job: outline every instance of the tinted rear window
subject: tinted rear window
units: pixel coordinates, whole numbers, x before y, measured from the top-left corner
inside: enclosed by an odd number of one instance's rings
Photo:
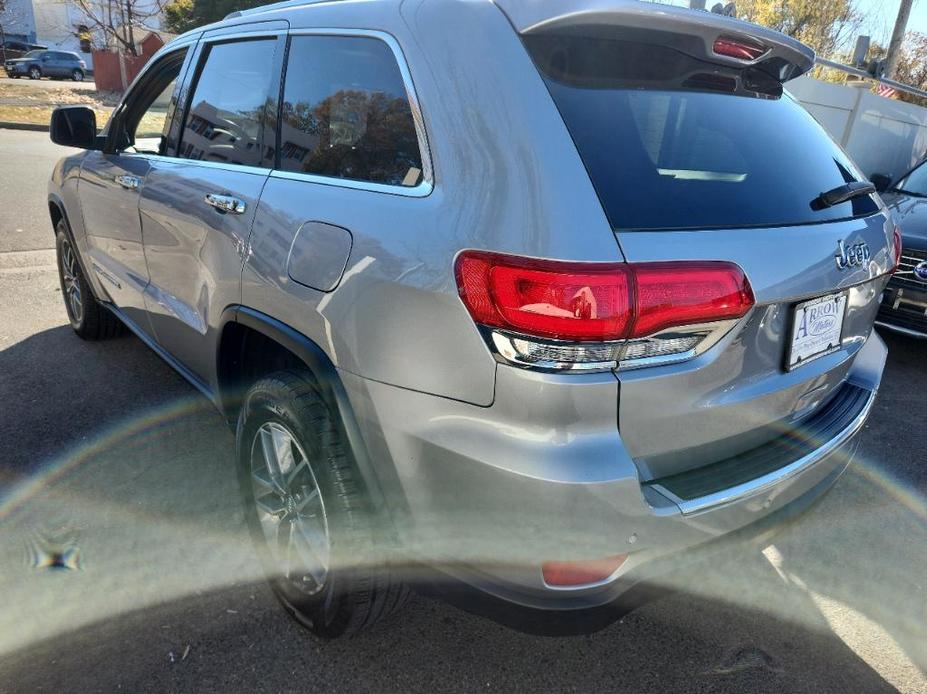
[[[860,174],[812,117],[763,73],[721,69],[672,49],[619,40],[563,36],[527,39],[527,43],[572,136],[614,229],[676,229],[795,225],[835,220],[874,213],[878,206],[867,196],[828,208],[813,210],[811,202],[821,193],[860,178]]]

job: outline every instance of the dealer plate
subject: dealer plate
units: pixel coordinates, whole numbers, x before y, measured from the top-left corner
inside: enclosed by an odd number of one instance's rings
[[[844,319],[848,297],[846,292],[821,297],[798,304],[793,310],[791,338],[787,361],[787,369],[791,370],[808,362],[838,350],[841,346]]]

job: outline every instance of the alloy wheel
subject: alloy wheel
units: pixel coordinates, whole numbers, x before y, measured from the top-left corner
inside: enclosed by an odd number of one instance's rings
[[[41,77],[41,72],[38,68],[34,67],[29,70],[29,75],[31,79],[40,79]]]
[[[284,426],[275,422],[269,422],[261,426],[253,440],[251,452],[251,480],[256,510],[268,549],[281,576],[306,595],[318,594],[325,586],[329,576],[331,550],[328,519],[318,483],[305,452],[292,433]]]
[[[69,241],[65,240],[61,245],[61,263],[62,283],[65,294],[67,308],[71,318],[78,325],[83,319],[83,300],[79,278],[80,269],[73,249]]]

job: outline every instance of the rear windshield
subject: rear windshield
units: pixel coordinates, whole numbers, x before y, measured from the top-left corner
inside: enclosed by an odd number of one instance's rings
[[[823,222],[871,214],[879,208],[869,195],[825,209],[811,203],[821,193],[861,178],[859,172],[810,115],[764,72],[723,69],[670,48],[618,40],[571,36],[543,36],[525,40],[568,127],[614,229],[680,229],[791,225]]]

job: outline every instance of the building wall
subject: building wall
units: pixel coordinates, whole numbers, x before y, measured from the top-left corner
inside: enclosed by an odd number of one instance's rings
[[[866,176],[879,172],[896,178],[923,158],[927,149],[927,108],[879,96],[871,92],[868,87],[853,87],[838,85],[804,76],[786,84],[787,88],[848,152]]]
[[[5,10],[0,16],[0,23],[3,27],[4,33],[8,39],[13,38],[31,43],[36,41],[35,23],[32,0],[7,0]]]

